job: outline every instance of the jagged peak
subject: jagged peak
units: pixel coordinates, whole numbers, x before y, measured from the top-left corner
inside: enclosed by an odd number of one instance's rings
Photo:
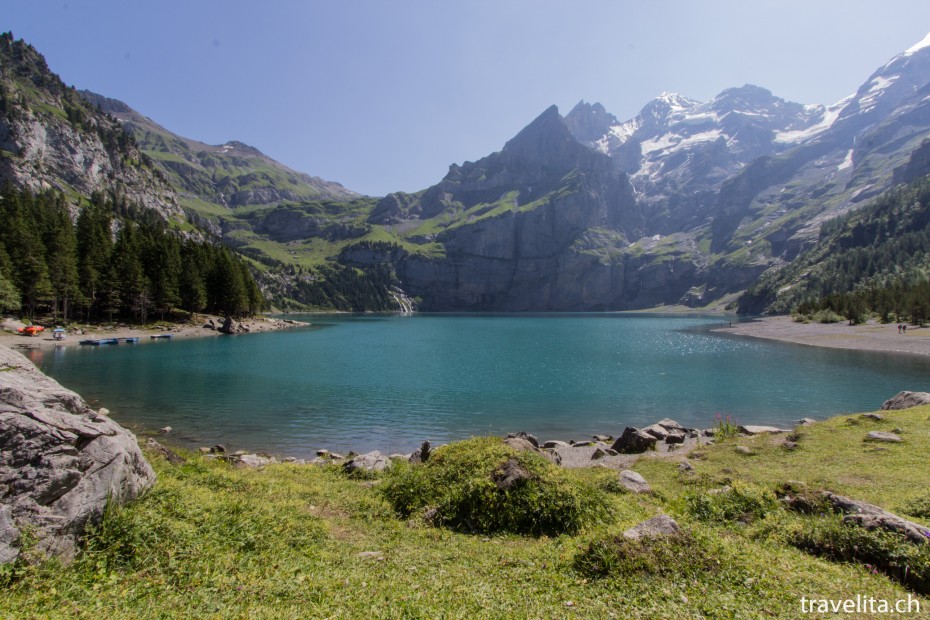
[[[606,110],[602,104],[598,103],[591,104],[582,100],[563,118],[564,122],[576,139],[585,144],[590,144],[596,141],[606,134],[612,126],[620,124],[618,119]]]

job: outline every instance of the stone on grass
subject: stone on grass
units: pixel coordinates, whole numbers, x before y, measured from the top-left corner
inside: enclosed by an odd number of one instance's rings
[[[621,486],[633,493],[651,493],[652,489],[642,475],[632,470],[622,470],[619,474],[619,482]]]
[[[530,442],[535,448],[539,448],[539,441],[534,435],[530,434],[525,431],[521,431],[516,433],[511,433],[507,435],[507,439],[523,439]]]
[[[910,541],[916,544],[930,544],[930,528],[908,520],[885,510],[873,504],[839,495],[823,490],[822,495],[834,508],[845,515],[843,522],[870,530],[879,529],[902,534]]]
[[[806,417],[799,420],[795,423],[799,426],[807,426],[812,425],[816,423],[816,420],[813,419],[808,417]]]
[[[689,461],[685,460],[680,463],[678,467],[678,473],[689,473],[694,471],[694,467]]]
[[[790,432],[789,430],[771,426],[757,425],[747,425],[743,426],[740,426],[738,430],[742,433],[751,436],[765,434],[773,434],[786,433]]]
[[[885,418],[881,415],[876,413],[866,413],[861,415],[862,418],[868,419],[876,421],[880,421],[884,419]]]
[[[636,540],[644,538],[657,538],[674,536],[679,534],[681,530],[677,523],[669,516],[661,514],[637,525],[625,531],[623,535],[626,539]]]
[[[894,433],[879,431],[873,431],[868,433],[864,441],[871,442],[900,443],[904,440],[898,435]]]
[[[514,458],[510,458],[497,470],[492,474],[491,479],[500,490],[508,490],[532,478],[531,474]]]
[[[927,404],[930,404],[930,393],[922,392],[902,391],[897,394],[883,403],[881,410],[897,410],[909,408]]]
[[[387,468],[389,464],[389,460],[379,451],[376,450],[365,454],[355,456],[343,464],[343,469],[348,473],[353,473],[358,471],[371,472],[380,472]]]
[[[186,459],[161,444],[153,438],[150,437],[145,440],[145,445],[147,449],[158,454],[171,464],[182,464],[186,462]]]
[[[654,450],[657,441],[656,437],[642,431],[642,430],[632,427],[627,427],[621,436],[611,447],[613,449],[622,454],[632,454],[643,453],[649,450]]]
[[[539,449],[534,444],[525,438],[512,437],[504,440],[504,443],[515,450],[520,451],[536,451]]]
[[[734,449],[737,453],[743,455],[747,456],[751,456],[755,454],[753,450],[746,446],[738,445]]]
[[[79,395],[63,387],[42,373],[24,356],[0,345],[0,446],[0,563],[15,560],[20,554],[19,542],[24,531],[36,539],[35,551],[67,561],[74,557],[78,542],[88,526],[99,522],[108,504],[118,505],[134,498],[154,483],[156,476],[139,448],[135,436],[112,420],[91,409]]]
[[[271,457],[262,456],[255,454],[244,454],[236,457],[234,461],[235,464],[242,467],[255,468],[264,467],[264,466],[275,462],[275,458]]]

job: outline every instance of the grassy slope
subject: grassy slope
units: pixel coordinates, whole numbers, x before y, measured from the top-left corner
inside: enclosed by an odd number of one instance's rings
[[[799,597],[853,598],[859,594],[895,600],[908,597],[905,590],[862,566],[833,563],[809,556],[785,544],[782,536],[804,518],[780,510],[757,523],[712,525],[688,519],[684,496],[739,479],[768,487],[787,480],[799,480],[897,510],[930,487],[930,407],[888,413],[884,422],[867,422],[855,416],[840,417],[803,429],[799,449],[788,453],[771,438],[731,439],[706,449],[692,477],[679,474],[676,463],[644,458],[635,466],[658,491],[652,498],[614,493],[615,519],[578,535],[543,538],[500,536],[487,538],[405,523],[394,516],[372,483],[348,479],[336,470],[281,464],[260,471],[239,470],[193,457],[189,464],[175,468],[157,459],[158,485],[144,499],[111,515],[85,555],[67,569],[50,563],[29,568],[0,598],[0,616],[65,618],[290,617],[495,618],[553,617],[620,618],[800,618]],[[621,531],[659,511],[670,513],[691,531],[719,568],[681,579],[675,570],[669,575],[631,574],[588,580],[572,568],[575,555],[589,541]],[[888,430],[901,427],[907,444],[878,446],[861,442],[868,430]],[[614,473],[591,469],[571,472],[598,483],[610,479]],[[751,446],[757,455],[747,457],[733,450],[736,444]],[[384,560],[358,558],[363,551],[380,551]],[[922,598],[924,612],[930,608],[930,600]]]

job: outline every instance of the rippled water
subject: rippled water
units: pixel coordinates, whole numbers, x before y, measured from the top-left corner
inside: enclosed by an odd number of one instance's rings
[[[716,413],[732,415],[738,422],[786,423],[802,417],[823,417],[841,412],[873,410],[900,389],[930,390],[930,361],[918,358],[815,348],[712,335],[706,329],[721,322],[719,317],[677,317],[619,314],[507,315],[308,316],[314,327],[283,332],[99,347],[71,347],[33,353],[34,359],[52,377],[111,411],[115,419],[138,430],[172,426],[174,440],[196,445],[222,444],[283,455],[308,456],[318,448],[395,451],[408,450],[427,438],[436,443],[474,435],[526,430],[542,438],[581,439],[595,433],[617,434],[628,424],[641,425],[669,416],[688,426],[711,427]]]

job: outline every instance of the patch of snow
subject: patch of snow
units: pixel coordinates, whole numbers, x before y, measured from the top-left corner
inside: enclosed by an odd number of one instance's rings
[[[930,33],[919,42],[913,46],[907,49],[903,54],[905,56],[910,56],[924,48],[930,47]]]
[[[847,154],[843,161],[837,166],[837,171],[841,171],[853,167],[853,149],[850,149]]]
[[[699,133],[683,138],[674,134],[666,134],[655,139],[642,142],[643,153],[645,154],[663,150],[676,151],[698,143],[715,141],[723,135],[721,129],[714,129],[709,131]]]
[[[774,139],[775,143],[787,144],[800,143],[812,138],[830,128],[839,116],[842,111],[856,95],[852,94],[825,109],[821,120],[808,128],[800,130],[777,132]]]

